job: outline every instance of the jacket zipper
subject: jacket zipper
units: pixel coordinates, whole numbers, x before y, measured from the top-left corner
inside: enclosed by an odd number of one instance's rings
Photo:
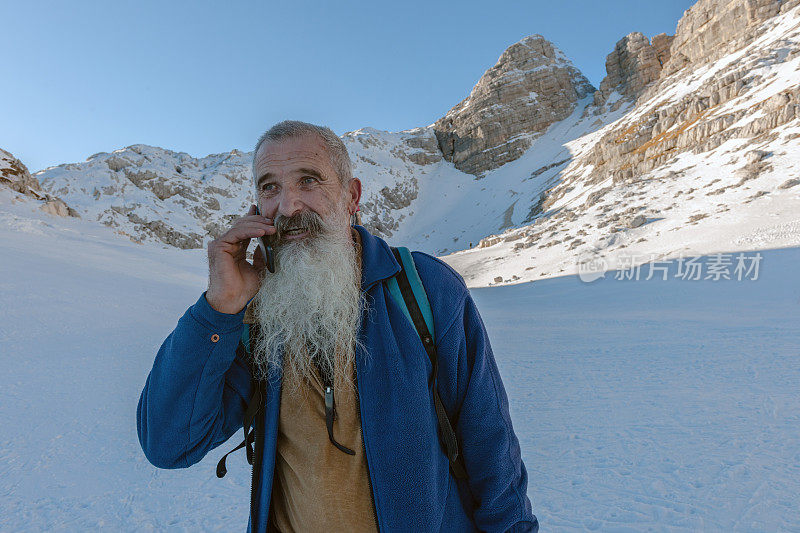
[[[380,529],[376,507],[373,488],[366,451],[366,447],[364,435],[364,429],[361,416],[361,412],[360,395],[358,391],[358,378],[357,376],[358,372],[356,367],[355,372],[355,377],[356,395],[359,407],[358,411],[359,419],[359,424],[361,428],[362,438],[362,448],[367,468],[368,480],[369,483],[371,500],[375,523],[378,533],[380,533]]]
[[[254,507],[253,502],[254,498],[255,474],[255,465],[256,461],[254,452],[253,464],[251,466],[251,480],[250,503],[250,515],[252,531],[255,533],[257,531],[257,527],[253,515],[253,509]],[[255,445],[254,448],[255,451]]]

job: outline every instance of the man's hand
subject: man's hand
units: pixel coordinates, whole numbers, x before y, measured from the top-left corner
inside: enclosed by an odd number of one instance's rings
[[[211,306],[216,310],[223,313],[234,314],[242,310],[250,299],[257,294],[260,284],[260,275],[265,266],[262,254],[256,250],[252,266],[246,259],[246,252],[250,239],[276,233],[272,220],[256,214],[256,205],[251,205],[247,215],[236,220],[231,228],[220,237],[209,243],[208,248],[209,272],[209,284],[206,294],[206,298]]]

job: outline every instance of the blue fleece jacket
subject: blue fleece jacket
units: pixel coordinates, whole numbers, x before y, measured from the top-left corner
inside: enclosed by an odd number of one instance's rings
[[[420,251],[412,254],[433,311],[435,340],[439,358],[438,389],[459,441],[468,477],[466,481],[456,480],[450,472],[448,460],[439,443],[437,417],[428,384],[433,368],[416,330],[390,295],[384,281],[401,269],[387,243],[357,224],[362,241],[362,289],[370,306],[363,316],[359,334],[369,353],[357,350],[356,372],[363,438],[379,531],[536,532],[539,526],[526,493],[527,473],[509,414],[508,399],[496,365],[485,327],[462,277],[445,263]],[[242,427],[243,414],[252,393],[248,366],[235,353],[243,328],[244,309],[234,315],[218,312],[209,305],[204,292],[179,320],[177,326],[160,347],[136,408],[139,441],[148,460],[159,468],[186,468],[198,462],[211,450],[222,444]],[[261,473],[255,490],[255,524],[248,522],[248,531],[266,532],[274,469],[280,395],[280,380],[267,384],[265,435]]]

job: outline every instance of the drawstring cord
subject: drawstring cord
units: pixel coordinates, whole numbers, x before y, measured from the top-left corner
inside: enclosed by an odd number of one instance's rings
[[[323,382],[325,410],[326,426],[330,442],[341,451],[350,455],[355,455],[354,451],[342,445],[336,441],[333,435],[333,423],[336,416],[335,409],[335,403],[332,378],[317,365],[321,377]]]

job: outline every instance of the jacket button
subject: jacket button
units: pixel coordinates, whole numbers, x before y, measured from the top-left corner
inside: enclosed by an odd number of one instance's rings
[[[215,343],[218,342],[219,338],[219,335],[215,333],[211,337],[211,341]]]

